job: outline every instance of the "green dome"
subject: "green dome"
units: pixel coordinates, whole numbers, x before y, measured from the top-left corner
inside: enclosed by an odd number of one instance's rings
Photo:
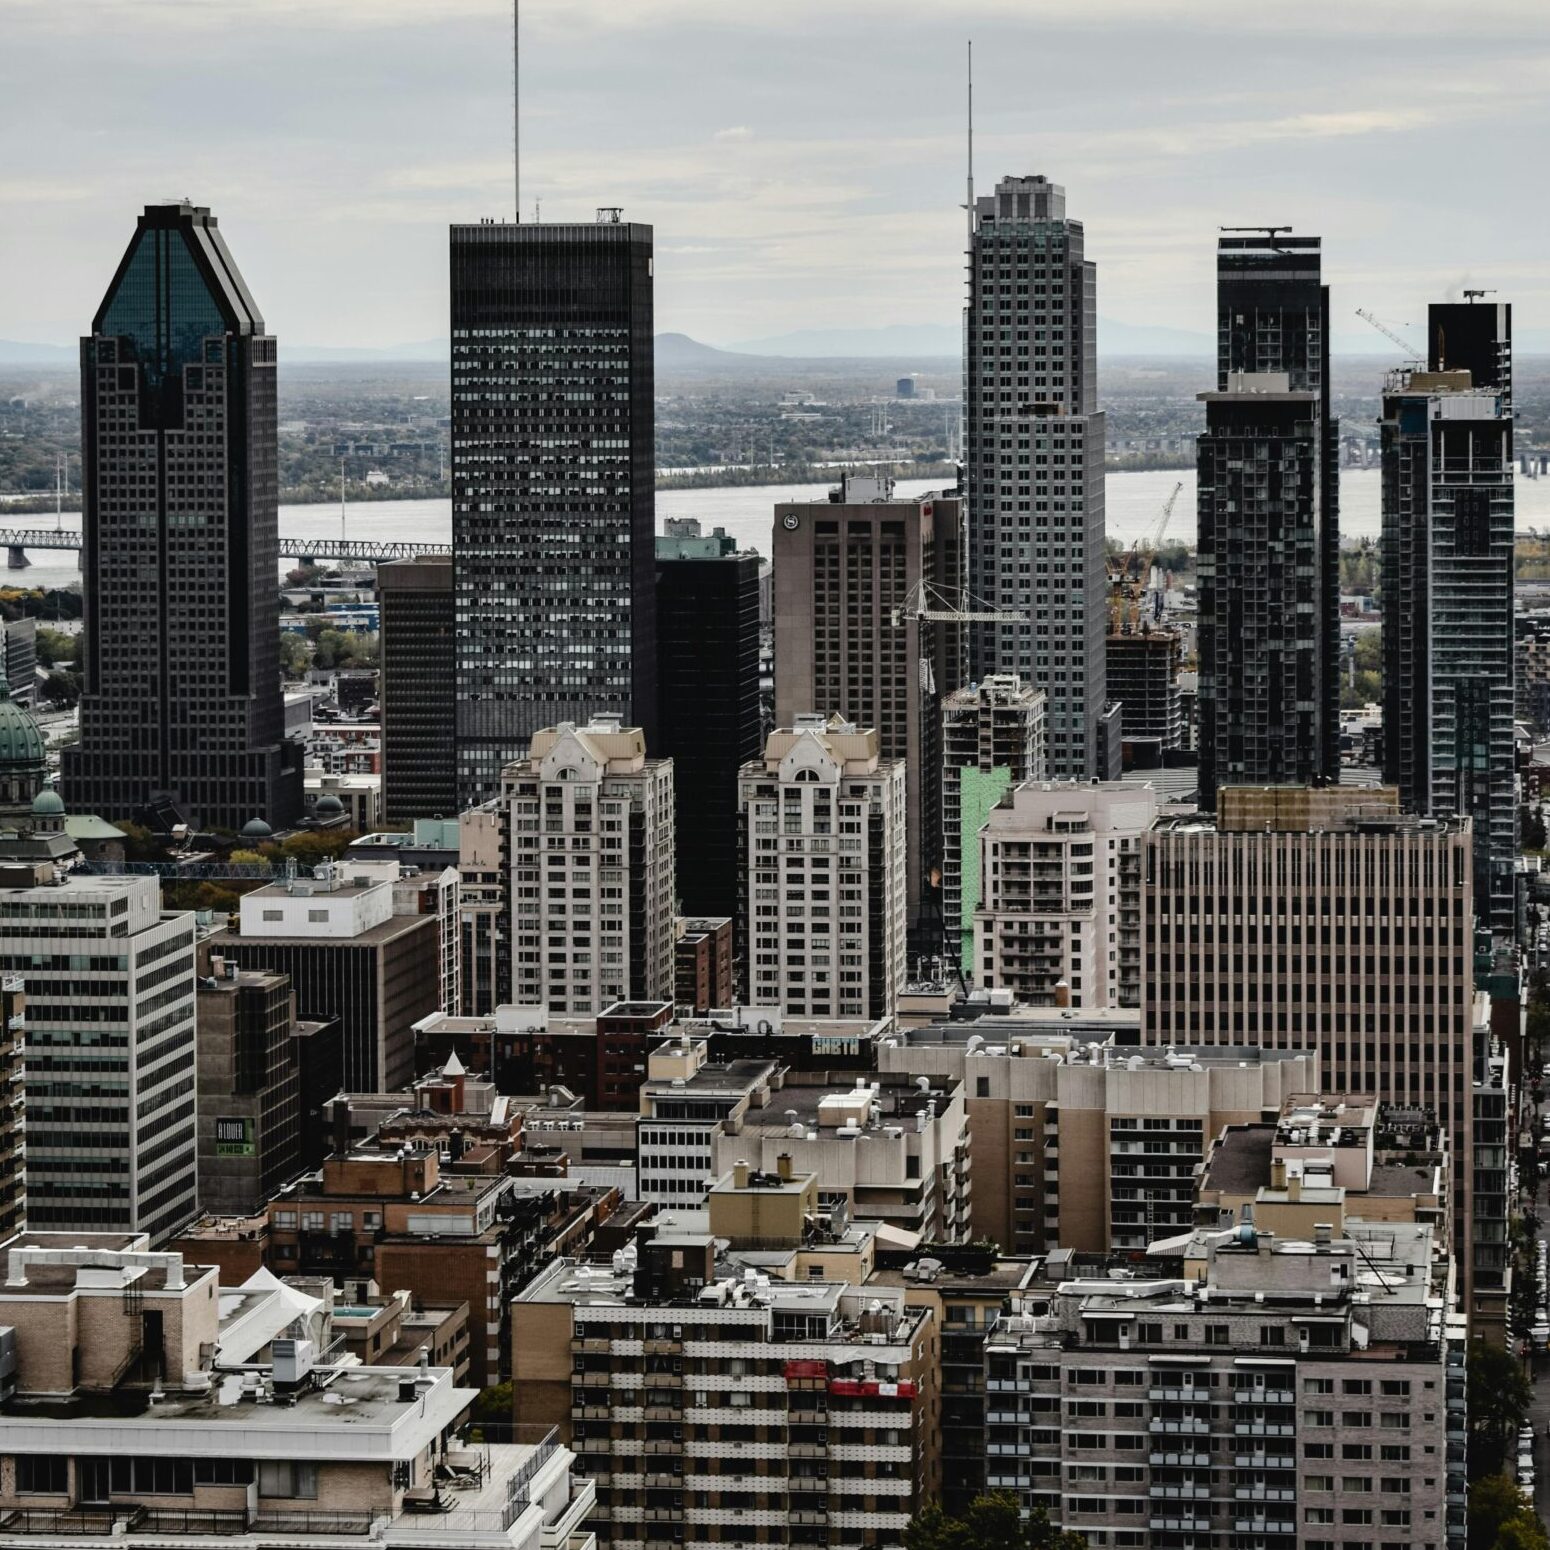
[[[11,700],[9,686],[0,678],[0,771],[23,769],[47,769],[47,756],[43,736],[28,710]]]
[[[326,793],[318,797],[314,805],[314,812],[317,817],[336,817],[343,813],[344,807],[342,800],[336,795],[331,793]]]
[[[50,816],[65,816],[66,807],[61,797],[55,789],[45,788],[34,798],[31,809],[33,816],[37,817]]]
[[[267,839],[272,837],[273,831],[270,825],[260,817],[254,817],[245,824],[240,832],[240,837],[246,839]]]

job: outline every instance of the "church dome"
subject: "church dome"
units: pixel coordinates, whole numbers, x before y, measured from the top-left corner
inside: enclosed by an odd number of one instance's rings
[[[330,793],[326,793],[319,796],[314,805],[314,815],[320,819],[339,817],[344,811],[343,801],[337,795]]]
[[[65,803],[57,791],[51,788],[43,788],[33,800],[31,810],[34,817],[48,817],[63,816],[67,813]]]
[[[240,832],[240,837],[244,839],[268,839],[272,837],[273,831],[270,825],[260,817],[254,817],[245,824]]]
[[[24,770],[47,770],[46,746],[42,733],[28,711],[11,699],[9,685],[0,677],[0,772],[12,773]]]

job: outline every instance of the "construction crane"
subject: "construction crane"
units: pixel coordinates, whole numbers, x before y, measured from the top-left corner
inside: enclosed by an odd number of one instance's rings
[[[1144,596],[1153,591],[1150,583],[1154,559],[1160,549],[1170,520],[1183,486],[1183,481],[1177,481],[1154,524],[1134,541],[1129,550],[1111,556],[1109,563],[1111,590],[1111,634],[1128,632],[1139,624]],[[1156,611],[1159,618],[1161,598],[1159,594]]]
[[[922,623],[999,623],[1026,622],[1027,615],[1019,611],[992,609],[966,593],[957,605],[938,589],[923,581],[918,581],[909,588],[903,603],[892,608],[891,623],[896,628],[907,622]]]
[[[1358,308],[1355,313],[1402,350],[1408,360],[1419,360],[1419,356],[1410,343],[1369,311]]]

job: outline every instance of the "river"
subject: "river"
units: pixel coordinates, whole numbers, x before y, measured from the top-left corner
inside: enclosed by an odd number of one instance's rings
[[[739,486],[664,491],[657,494],[656,507],[659,527],[670,517],[697,517],[706,532],[720,525],[744,548],[770,553],[772,509],[777,502],[825,499],[827,484],[775,486]],[[1194,542],[1195,475],[1191,469],[1109,473],[1106,482],[1107,535],[1127,544],[1152,528],[1176,482],[1184,484],[1166,536]],[[450,502],[443,499],[362,502],[349,507],[343,526],[347,537],[450,543]],[[1341,535],[1347,539],[1377,538],[1381,531],[1379,470],[1347,469],[1341,475]],[[339,507],[324,503],[281,506],[280,535],[292,539],[335,537],[341,532]],[[1550,477],[1530,480],[1519,476],[1516,486],[1518,530],[1550,528]],[[67,585],[80,578],[78,569],[55,552],[34,550],[30,570],[11,574],[11,580],[44,587]],[[940,487],[940,480],[899,480],[897,494],[911,495]],[[16,518],[16,525],[53,526],[52,515]],[[63,520],[66,527],[79,529],[79,513],[66,512]]]

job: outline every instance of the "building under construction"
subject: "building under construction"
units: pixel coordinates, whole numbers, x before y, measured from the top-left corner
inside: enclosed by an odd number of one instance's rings
[[[1164,629],[1146,631],[1112,631],[1107,640],[1106,681],[1108,699],[1120,702],[1123,740],[1128,746],[1150,741],[1161,751],[1180,748],[1184,741],[1184,715],[1178,680],[1182,659],[1182,641],[1176,632]]]

